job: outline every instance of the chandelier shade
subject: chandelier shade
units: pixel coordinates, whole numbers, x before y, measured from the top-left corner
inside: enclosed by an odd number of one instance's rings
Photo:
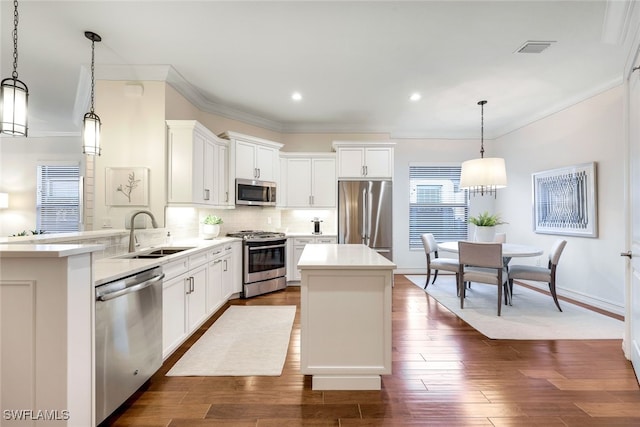
[[[16,136],[27,136],[28,129],[27,122],[27,114],[28,88],[24,83],[16,78],[7,78],[1,81],[0,92],[0,133]]]
[[[479,101],[477,104],[481,106],[481,143],[480,158],[463,162],[461,166],[460,188],[468,190],[470,194],[478,194],[482,195],[487,194],[496,194],[496,190],[507,186],[506,167],[505,162],[503,158],[484,158],[484,146],[483,142],[484,126],[483,109],[487,101]]]
[[[83,152],[84,154],[100,156],[101,152],[100,141],[100,132],[101,124],[100,119],[94,112],[89,112],[84,115],[83,124]]]
[[[27,116],[28,90],[27,85],[18,79],[18,24],[19,20],[18,7],[18,1],[14,0],[13,29],[12,37],[13,39],[13,69],[11,77],[3,79],[0,84],[0,133],[15,136],[22,136],[26,137],[28,132]]]

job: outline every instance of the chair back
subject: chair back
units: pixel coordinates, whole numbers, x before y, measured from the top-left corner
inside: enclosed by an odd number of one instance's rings
[[[459,255],[459,259],[460,265],[467,265],[490,268],[503,268],[502,247],[502,243],[487,243],[458,241]]]
[[[438,249],[437,243],[433,234],[431,233],[425,233],[421,235],[421,237],[425,251],[428,255],[434,252]]]
[[[559,259],[566,245],[567,241],[565,240],[560,239],[555,242],[550,251],[549,258],[550,264],[553,265],[557,265],[559,261]]]

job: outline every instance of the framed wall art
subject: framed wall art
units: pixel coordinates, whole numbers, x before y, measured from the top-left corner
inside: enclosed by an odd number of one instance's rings
[[[597,198],[596,175],[596,162],[590,162],[536,173],[532,174],[533,194],[533,225],[535,233],[566,235],[586,237],[597,237]]]
[[[114,167],[112,168],[106,168],[105,191],[106,205],[111,206],[148,206],[149,202],[149,169],[144,167]]]

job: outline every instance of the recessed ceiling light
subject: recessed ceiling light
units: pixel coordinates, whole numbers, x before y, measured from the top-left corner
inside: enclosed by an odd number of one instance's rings
[[[302,99],[302,94],[299,92],[295,92],[291,95],[291,99],[295,101],[301,101]]]
[[[410,98],[410,101],[416,102],[420,100],[421,98],[421,94],[416,92],[416,93],[411,94],[409,100]]]

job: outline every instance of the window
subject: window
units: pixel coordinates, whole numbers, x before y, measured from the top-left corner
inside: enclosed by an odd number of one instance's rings
[[[438,166],[410,165],[409,183],[410,187],[410,202],[409,231],[410,249],[422,249],[421,233],[433,233],[437,241],[463,240],[467,238],[468,222],[468,200],[466,191],[459,188],[461,166]]]
[[[37,166],[37,199],[36,206],[37,222],[36,226],[37,230],[48,234],[80,231],[80,169],[78,164],[45,164]]]

